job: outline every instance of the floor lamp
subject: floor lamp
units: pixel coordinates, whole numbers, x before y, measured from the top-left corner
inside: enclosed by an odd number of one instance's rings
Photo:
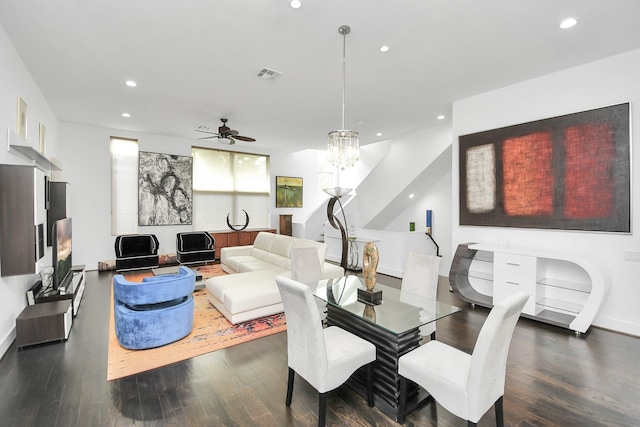
[[[332,196],[327,205],[327,215],[329,223],[336,229],[339,229],[341,234],[342,251],[340,264],[342,268],[347,269],[348,240],[346,231],[347,227],[347,222],[343,207],[340,200],[341,197],[352,190],[339,187],[334,188],[333,188],[323,190]],[[337,201],[343,216],[344,226],[334,214],[334,207]]]

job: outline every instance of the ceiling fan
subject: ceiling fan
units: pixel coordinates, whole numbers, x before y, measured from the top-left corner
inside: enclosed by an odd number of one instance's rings
[[[230,145],[235,144],[236,140],[244,141],[249,142],[255,142],[256,140],[250,137],[239,135],[239,132],[230,128],[226,125],[228,119],[224,118],[221,118],[222,126],[218,127],[218,132],[213,132],[212,127],[200,125],[195,130],[201,132],[212,135],[198,139],[205,139],[218,138],[218,141],[221,143]]]

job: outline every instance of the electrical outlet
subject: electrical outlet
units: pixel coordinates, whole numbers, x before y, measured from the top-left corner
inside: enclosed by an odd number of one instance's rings
[[[624,257],[625,261],[627,261],[640,262],[640,250],[625,250]]]

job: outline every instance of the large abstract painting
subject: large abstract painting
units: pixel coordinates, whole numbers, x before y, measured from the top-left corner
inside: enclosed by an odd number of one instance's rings
[[[473,225],[620,232],[630,232],[630,108],[628,103],[611,106],[467,135],[459,136],[460,152],[460,225]]]
[[[139,225],[167,225],[192,224],[192,157],[146,152],[139,152],[138,187],[138,221]]]

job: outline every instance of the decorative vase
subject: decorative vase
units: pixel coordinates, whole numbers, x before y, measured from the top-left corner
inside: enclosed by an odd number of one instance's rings
[[[366,289],[371,292],[375,288],[376,282],[376,272],[378,264],[379,258],[378,249],[374,242],[367,242],[364,247],[363,254],[363,272],[365,283]]]

